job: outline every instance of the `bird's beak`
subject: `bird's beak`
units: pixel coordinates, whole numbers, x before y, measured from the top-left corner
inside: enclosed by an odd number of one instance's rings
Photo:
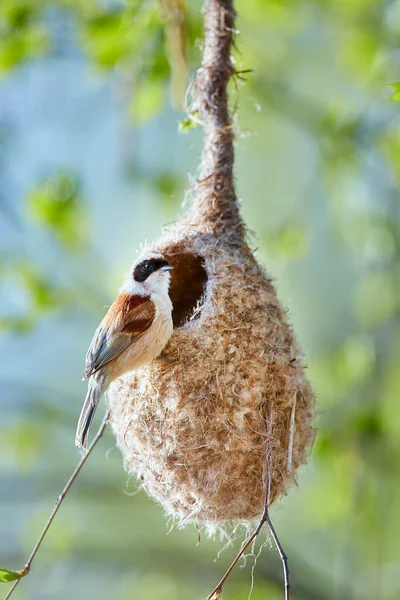
[[[162,269],[160,270],[165,271],[169,271],[174,269],[174,267],[169,265],[166,265],[160,268]]]

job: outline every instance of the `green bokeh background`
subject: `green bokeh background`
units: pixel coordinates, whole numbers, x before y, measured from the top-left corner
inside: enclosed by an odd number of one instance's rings
[[[299,475],[299,485],[274,507],[273,520],[290,561],[294,600],[394,600],[400,598],[400,223],[400,107],[390,101],[390,83],[400,79],[400,2],[392,0],[237,0],[238,28],[235,57],[237,70],[254,69],[230,86],[237,132],[236,177],[243,214],[259,257],[275,277],[278,291],[305,350],[308,371],[317,392],[318,433],[309,464]],[[21,569],[57,496],[80,456],[74,446],[75,426],[86,388],[81,379],[86,348],[106,306],[110,305],[141,241],[156,237],[163,226],[177,218],[190,174],[194,177],[201,149],[201,131],[178,132],[184,113],[173,109],[169,98],[181,95],[177,73],[171,93],[170,64],[161,7],[155,0],[122,2],[86,0],[0,0],[0,415],[0,566]],[[208,540],[193,527],[171,531],[161,510],[125,475],[112,435],[108,431],[71,490],[38,555],[32,573],[18,587],[14,598],[183,600],[205,598],[223,572],[239,543],[217,555],[227,540]],[[267,543],[257,560],[249,555],[243,568],[237,568],[223,592],[226,600],[247,599],[254,574],[253,600],[283,598],[281,566],[276,551]],[[192,0],[185,10],[185,37],[190,75],[200,63],[201,6]],[[267,538],[263,533],[253,555]],[[1,584],[5,596],[9,584]]]

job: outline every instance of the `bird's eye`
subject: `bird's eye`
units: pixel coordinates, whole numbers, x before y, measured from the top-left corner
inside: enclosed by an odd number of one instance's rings
[[[145,260],[138,264],[135,269],[133,274],[134,280],[140,282],[144,282],[153,272],[157,270],[157,263],[153,260]]]

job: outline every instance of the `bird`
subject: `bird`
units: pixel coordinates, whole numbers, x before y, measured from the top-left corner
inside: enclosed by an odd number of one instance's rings
[[[169,293],[171,267],[161,254],[146,253],[134,262],[126,277],[118,296],[109,309],[95,332],[87,353],[83,379],[88,381],[88,389],[78,422],[75,441],[76,446],[86,450],[90,428],[100,399],[112,381],[126,373],[148,364],[160,354],[167,344],[173,332],[172,312],[173,308]]]

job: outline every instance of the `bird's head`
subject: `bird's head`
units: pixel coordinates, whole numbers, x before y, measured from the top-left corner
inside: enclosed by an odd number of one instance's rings
[[[151,253],[147,253],[140,256],[133,264],[121,291],[132,293],[140,293],[143,295],[147,295],[168,293],[170,278],[170,273],[169,271],[173,269],[161,254]]]

